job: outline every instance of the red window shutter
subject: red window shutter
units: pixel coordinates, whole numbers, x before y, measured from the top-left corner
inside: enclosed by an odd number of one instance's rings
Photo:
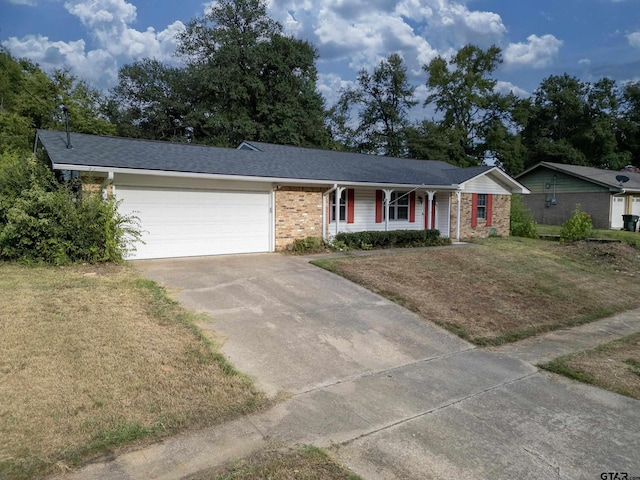
[[[486,214],[486,223],[487,227],[491,227],[492,225],[492,201],[493,195],[488,193],[487,197]]]
[[[415,222],[416,199],[416,197],[415,190],[409,193],[409,222]]]
[[[354,189],[347,189],[347,223],[354,223],[354,204],[355,194]]]
[[[381,190],[376,190],[376,195],[375,218],[375,222],[377,223],[381,223],[383,218],[383,191]]]
[[[473,228],[477,227],[477,214],[478,198],[478,194],[474,193],[473,195],[472,193],[472,210],[471,227]]]

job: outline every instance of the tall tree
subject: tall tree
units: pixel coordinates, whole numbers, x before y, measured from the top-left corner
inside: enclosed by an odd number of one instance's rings
[[[451,144],[460,148],[450,149],[454,153],[461,149],[464,153],[464,157],[456,156],[449,158],[450,162],[462,165],[481,164],[487,157],[496,156],[492,149],[499,147],[499,142],[488,143],[488,137],[507,130],[510,121],[510,112],[515,100],[514,95],[503,95],[496,91],[497,81],[491,77],[502,61],[500,49],[494,45],[485,51],[474,45],[466,45],[448,60],[439,55],[422,68],[428,75],[427,86],[431,92],[425,101],[425,106],[434,104],[436,112],[443,114],[440,123],[447,135]]]
[[[629,153],[630,157],[630,163],[640,168],[640,81],[628,83],[624,85],[622,93],[619,125],[618,132],[618,141],[620,149]]]
[[[328,141],[328,134],[324,126],[324,101],[316,89],[317,73],[315,63],[317,56],[315,49],[307,42],[284,35],[280,24],[268,17],[264,0],[221,0],[216,2],[205,16],[191,21],[180,38],[178,52],[186,57],[192,71],[194,108],[189,120],[197,139],[227,146],[235,146],[245,139],[308,146],[322,146]]]
[[[7,151],[27,152],[32,150],[36,128],[61,129],[65,127],[62,105],[66,106],[70,113],[70,127],[77,132],[104,134],[110,134],[116,131],[100,112],[102,100],[100,93],[78,78],[63,71],[56,71],[49,75],[42,71],[39,66],[25,59],[16,59],[5,48],[0,48],[0,153]]]
[[[435,160],[443,161],[455,164],[465,164],[467,160],[466,154],[460,144],[455,142],[450,141],[449,132],[440,124],[433,121],[423,120],[423,121],[410,126],[405,130],[407,139],[407,154],[408,158]]]
[[[76,76],[61,70],[57,70],[50,76],[57,94],[57,100],[69,111],[69,127],[73,132],[106,135],[113,135],[117,132],[115,126],[110,122],[102,112],[102,107],[106,101],[104,95]],[[61,110],[57,109],[49,128],[60,129],[65,128],[65,120]]]
[[[190,79],[187,69],[174,68],[156,60],[146,58],[121,67],[118,76],[118,84],[112,89],[107,108],[108,115],[117,126],[119,135],[130,137],[165,140],[189,140],[191,133],[185,117],[192,111],[191,99],[187,92]]]
[[[409,126],[408,111],[418,103],[414,98],[415,87],[411,86],[408,81],[406,67],[400,54],[394,53],[384,60],[370,74],[365,68],[359,71],[355,86],[344,91],[332,112],[333,122],[344,137],[343,141],[358,151],[399,157],[407,155],[405,129]],[[352,109],[357,111],[358,123],[356,127],[350,127]]]
[[[619,146],[617,137],[620,119],[620,94],[614,81],[604,78],[593,84],[565,74],[561,76],[553,75],[543,80],[540,86],[534,93],[530,103],[526,126],[522,132],[523,140],[528,149],[527,166],[532,165],[540,161],[592,166],[600,168],[619,169],[630,161],[631,155]]]

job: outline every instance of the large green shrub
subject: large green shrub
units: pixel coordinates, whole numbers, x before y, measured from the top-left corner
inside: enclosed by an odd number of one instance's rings
[[[440,237],[440,231],[435,230],[405,230],[381,231],[346,232],[338,233],[334,238],[334,242],[340,242],[350,249],[390,248],[391,247],[410,247],[433,246],[448,244],[450,243],[450,239]]]
[[[510,235],[512,236],[530,238],[535,238],[538,236],[536,223],[533,218],[533,216],[523,203],[521,196],[516,194],[511,196],[510,223]]]
[[[591,215],[581,210],[579,204],[577,204],[571,217],[571,218],[564,223],[561,228],[560,235],[561,240],[571,242],[586,239],[593,233],[593,227]]]
[[[42,261],[55,264],[66,264],[79,261],[86,262],[121,261],[133,242],[140,236],[135,218],[123,216],[117,211],[117,202],[112,199],[104,201],[99,192],[77,192],[65,185],[59,184],[50,170],[33,157],[20,157],[13,154],[2,154],[0,158],[0,259],[34,262]]]

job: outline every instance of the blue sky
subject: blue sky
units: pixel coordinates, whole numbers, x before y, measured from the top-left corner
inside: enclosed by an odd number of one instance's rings
[[[319,51],[319,87],[329,105],[338,97],[340,89],[353,82],[359,68],[371,68],[382,59],[397,51],[405,59],[419,99],[426,96],[425,75],[420,68],[437,55],[449,56],[468,42],[484,47],[495,44],[502,48],[504,61],[496,75],[501,91],[511,90],[520,95],[530,94],[546,76],[567,72],[589,82],[607,76],[619,82],[640,80],[640,0],[269,0],[269,14],[283,24],[287,33],[310,41]],[[116,83],[118,67],[145,56],[174,63],[175,36],[191,18],[202,15],[210,3],[192,0],[0,0],[0,42],[16,56],[30,58],[47,70],[64,67],[99,89],[108,89]]]

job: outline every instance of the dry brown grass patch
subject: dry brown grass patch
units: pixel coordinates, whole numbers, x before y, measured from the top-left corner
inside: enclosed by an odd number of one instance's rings
[[[539,332],[592,320],[620,311],[640,307],[640,251],[623,244],[585,244],[566,245],[535,240],[497,238],[485,240],[469,247],[341,259],[323,260],[316,263],[403,304],[426,319],[437,323],[478,344],[496,344],[520,339]]]
[[[183,428],[208,425],[230,416],[253,409],[265,400],[244,377],[235,373],[198,333],[186,311],[166,298],[157,286],[140,278],[127,267],[27,267],[0,263],[0,329],[0,478],[26,478],[51,471],[53,465],[73,464],[107,447],[153,434],[161,434]]]
[[[347,470],[331,459],[324,451],[312,446],[283,449],[271,448],[232,464],[212,469],[187,478],[190,480],[253,480],[262,479],[295,480],[312,479],[335,480],[359,480],[360,477]]]
[[[622,394],[640,400],[640,332],[593,349],[557,358],[551,362],[541,365],[542,368]]]

